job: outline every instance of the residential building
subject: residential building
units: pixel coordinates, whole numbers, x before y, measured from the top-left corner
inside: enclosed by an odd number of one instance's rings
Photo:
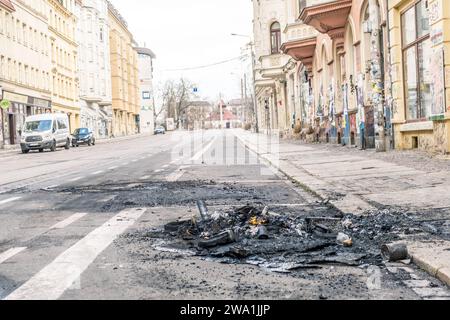
[[[25,118],[30,115],[51,112],[51,67],[50,36],[48,28],[49,10],[49,3],[44,0],[0,0],[0,100],[2,101],[0,109],[0,148],[20,144],[20,134]]]
[[[50,40],[50,51],[52,67],[47,70],[51,70],[52,94],[52,111],[66,113],[69,117],[70,131],[80,127],[79,83],[77,64],[78,47],[75,37],[77,23],[77,19],[75,15],[75,0],[47,0],[48,6],[48,25]]]
[[[113,136],[121,136],[135,134],[139,131],[139,116],[140,106],[139,94],[138,55],[135,48],[136,44],[131,33],[128,29],[127,23],[114,6],[108,1],[108,13],[110,45],[110,56],[111,66],[113,111],[112,132]]]
[[[210,129],[211,125],[208,121],[210,117],[213,112],[213,104],[208,101],[202,100],[194,101],[189,102],[189,106],[183,110],[182,121],[182,125],[184,129],[191,130]]]
[[[111,135],[112,117],[112,101],[111,72],[109,38],[108,13],[108,5],[106,0],[85,0],[81,1],[77,1],[75,6],[77,19],[76,39],[79,46],[78,53],[78,74],[80,81],[79,86],[79,90],[81,114],[81,127],[85,127],[90,128],[94,132],[97,139],[107,138]]]
[[[390,69],[392,77],[392,122],[395,135],[394,139],[396,148],[401,149],[419,149],[434,153],[450,153],[450,147],[450,0],[388,0],[390,49],[392,65]]]
[[[139,83],[140,81],[140,101],[139,124],[139,133],[153,133],[155,126],[155,103],[153,83],[153,61],[156,57],[154,53],[150,49],[144,48],[136,48],[138,55]]]

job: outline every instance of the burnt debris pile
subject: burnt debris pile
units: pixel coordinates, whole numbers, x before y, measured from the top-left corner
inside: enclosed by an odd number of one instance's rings
[[[338,216],[328,217],[318,216],[286,215],[274,212],[267,207],[247,206],[227,211],[210,213],[204,202],[198,201],[199,214],[187,220],[174,221],[165,225],[163,229],[153,230],[146,234],[148,238],[158,239],[156,247],[161,250],[183,250],[197,256],[219,260],[223,263],[245,263],[257,265],[277,272],[289,272],[302,269],[319,268],[324,265],[342,265],[351,266],[378,265],[382,263],[381,248],[383,244],[401,240],[403,235],[422,232],[421,228],[415,228],[414,221],[403,215],[382,212],[374,213],[364,217],[354,216]]]

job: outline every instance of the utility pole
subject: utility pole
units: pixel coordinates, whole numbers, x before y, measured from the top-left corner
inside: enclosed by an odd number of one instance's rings
[[[371,30],[371,70],[372,92],[372,104],[374,109],[375,121],[375,136],[376,152],[386,152],[385,131],[384,98],[384,87],[382,69],[381,47],[383,44],[381,43],[380,10],[378,6],[377,0],[369,0],[369,7]]]

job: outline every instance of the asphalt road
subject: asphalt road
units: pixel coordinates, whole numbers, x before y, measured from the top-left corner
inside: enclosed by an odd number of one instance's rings
[[[405,274],[389,272],[386,268],[379,269],[380,285],[375,289],[368,284],[372,275],[367,267],[332,265],[290,273],[279,273],[247,264],[225,264],[209,259],[204,259],[181,252],[163,250],[145,237],[145,232],[180,218],[188,218],[197,215],[196,200],[205,199],[211,213],[248,204],[269,205],[284,214],[333,213],[312,195],[294,185],[280,174],[261,162],[236,139],[232,131],[208,131],[204,133],[186,133],[141,137],[66,150],[24,155],[16,153],[0,154],[0,299],[293,299],[419,299],[423,298],[404,284]],[[411,266],[407,266],[408,272],[419,279],[435,282]]]

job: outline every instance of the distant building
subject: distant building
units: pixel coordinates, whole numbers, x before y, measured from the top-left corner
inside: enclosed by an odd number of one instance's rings
[[[155,126],[155,104],[153,82],[153,61],[156,57],[154,53],[150,49],[137,47],[136,50],[138,54],[139,84],[140,82],[140,104],[139,121],[140,133],[153,133]]]
[[[211,127],[210,123],[207,123],[210,118],[213,111],[213,106],[210,102],[206,101],[191,101],[188,107],[184,110],[182,118],[183,127],[188,130],[193,130],[208,129]]]
[[[110,45],[110,57],[111,65],[113,112],[112,133],[115,137],[136,134],[139,129],[139,114],[140,108],[138,70],[138,61],[137,52],[135,49],[135,42],[126,22],[114,6],[108,1],[108,13]]]
[[[76,3],[76,15],[78,18],[76,33],[76,38],[79,45],[78,53],[78,72],[80,80],[81,127],[87,127],[91,129],[95,132],[97,138],[108,138],[111,132],[112,118],[111,64],[110,66],[109,48],[108,5],[106,0],[85,0]]]

